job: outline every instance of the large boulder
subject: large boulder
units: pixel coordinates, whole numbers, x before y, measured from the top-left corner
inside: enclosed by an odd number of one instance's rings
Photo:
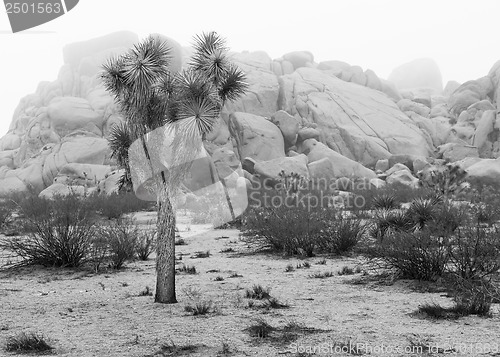
[[[70,137],[60,144],[53,147],[44,161],[42,175],[43,183],[47,186],[53,183],[53,179],[59,174],[59,171],[69,163],[76,163],[100,165],[105,165],[109,156],[109,149],[107,139],[96,137],[88,137],[82,136],[80,137]]]
[[[130,48],[134,43],[138,42],[138,36],[134,33],[126,31],[119,32],[116,32],[90,40],[72,43],[64,46],[63,53],[64,63],[77,67],[82,59],[97,54],[107,51],[111,48]]]
[[[245,52],[232,55],[232,60],[246,73],[246,82],[250,85],[247,91],[241,98],[234,102],[226,103],[226,109],[228,113],[237,112],[244,112],[262,116],[269,117],[280,109],[277,104],[278,102],[279,86],[277,77],[273,71],[272,61],[268,54],[262,51],[255,52]]]
[[[403,170],[396,171],[394,172],[386,178],[386,183],[390,185],[403,185],[408,186],[414,188],[418,187],[418,184],[419,180],[413,176],[411,172],[408,170],[403,169]]]
[[[10,132],[0,139],[0,151],[5,151],[18,149],[21,146],[22,140],[20,136],[12,132]]]
[[[429,107],[421,103],[416,102],[409,99],[402,99],[397,103],[399,108],[404,112],[411,111],[424,117],[428,117],[431,111]]]
[[[341,71],[348,70],[351,66],[351,65],[345,62],[336,60],[332,60],[328,61],[324,61],[319,63],[317,67],[320,70],[326,70],[334,72],[334,73],[337,77],[343,72]]]
[[[438,153],[440,157],[451,162],[455,162],[463,159],[469,157],[478,157],[479,155],[477,147],[471,145],[467,145],[459,143],[449,143],[441,145],[438,149]]]
[[[229,124],[229,128],[232,135],[236,141],[239,157],[242,161],[245,157],[250,157],[260,161],[265,161],[285,156],[284,147],[284,142],[282,134],[279,128],[270,121],[263,117],[247,113],[237,112],[230,115]]]
[[[493,99],[494,97],[494,99],[496,103],[500,103],[500,60],[493,65],[488,74],[488,76],[490,79],[493,86],[493,90],[490,94]]]
[[[16,155],[18,150],[6,150],[4,151],[0,151],[0,167],[6,167],[10,169],[14,169],[14,158]]]
[[[440,117],[430,119],[430,118],[422,116],[413,112],[407,112],[408,116],[412,119],[415,124],[421,131],[426,140],[431,147],[436,147],[443,144],[447,142],[449,138],[452,131],[452,126],[450,123],[448,118]]]
[[[442,76],[438,65],[434,60],[427,58],[421,58],[401,65],[393,70],[389,75],[388,80],[396,85],[396,87],[400,90],[419,88],[430,88],[439,93],[443,90]]]
[[[470,182],[479,184],[490,185],[500,187],[500,159],[482,159],[471,165],[466,168],[468,174],[466,179]]]
[[[303,154],[297,156],[291,157],[285,157],[277,158],[270,160],[257,162],[255,165],[255,174],[259,175],[263,179],[278,180],[282,171],[283,171],[285,175],[289,175],[292,173],[298,174],[302,176],[307,179],[309,176],[308,167],[307,169],[308,160],[307,156]]]
[[[312,177],[311,167],[312,165],[314,173],[319,172],[327,177],[332,178],[347,177],[371,179],[376,177],[375,173],[371,170],[365,167],[359,163],[346,157],[331,149],[324,144],[314,139],[307,139],[298,146],[299,153],[306,154],[309,162],[310,173]],[[317,166],[318,164],[314,165],[314,162],[318,161],[326,159],[332,164],[330,165],[322,161],[320,170]]]
[[[459,88],[461,84],[459,82],[455,81],[452,80],[447,82],[443,91],[443,95],[447,97],[449,97],[455,90]]]
[[[468,81],[459,86],[450,96],[448,100],[448,106],[453,114],[458,117],[462,111],[466,110],[470,106],[475,103],[484,100],[488,98],[491,99],[495,91],[495,87],[493,81],[488,75],[475,80]]]
[[[80,185],[68,185],[60,183],[54,183],[39,193],[39,197],[49,199],[57,199],[57,197],[72,195],[74,194],[82,197],[86,196],[95,192],[95,188],[93,189],[89,189],[84,186]]]
[[[63,50],[64,63],[78,70],[79,74],[90,77],[94,76],[100,72],[103,63],[109,58],[123,53],[139,42],[138,36],[131,32],[121,31],[85,41],[78,42],[66,45]],[[182,63],[182,49],[179,43],[170,38],[160,34],[152,34],[152,36],[157,38],[166,43],[170,49],[170,66],[173,71],[180,71]]]
[[[336,177],[335,170],[333,163],[329,158],[325,157],[315,161],[308,164],[308,168],[311,180],[319,180],[317,179],[326,180],[331,180]]]
[[[422,132],[408,116],[401,112],[395,103],[381,92],[341,80],[332,75],[326,75],[324,71],[311,68],[299,68],[293,74],[282,76],[280,80],[281,86],[281,107],[289,114],[301,117],[304,123],[315,123],[321,135],[321,141],[330,148],[344,156],[368,166],[373,166],[380,159],[386,158],[393,154],[411,154],[421,156],[428,156],[431,151],[429,144]]]
[[[95,111],[86,99],[73,97],[58,97],[53,99],[47,108],[47,115],[48,115],[51,127],[59,136],[65,136],[73,132],[78,129],[82,129],[98,135],[102,135],[101,131],[103,123],[103,118],[102,114]]]
[[[375,171],[378,172],[384,172],[389,169],[390,166],[389,161],[388,159],[380,159],[382,160],[378,160],[375,166]]]
[[[403,171],[407,171],[411,173],[411,169],[406,166],[406,165],[399,163],[397,163],[392,167],[385,173],[387,176],[391,176],[393,174],[397,172]]]
[[[281,110],[271,116],[271,121],[280,129],[284,139],[286,146],[289,147],[295,145],[297,140],[297,135],[299,131],[300,127],[300,123],[298,119],[292,116],[286,112]]]
[[[312,65],[314,61],[314,57],[312,53],[308,51],[294,51],[283,55],[283,59],[291,63],[292,64],[294,69],[300,68],[301,67],[305,67],[309,65]]]
[[[97,187],[101,181],[105,180],[107,176],[112,172],[111,167],[107,165],[85,164],[81,163],[68,163],[61,168],[54,180],[54,182],[61,183],[68,185],[81,185],[87,187]]]
[[[473,140],[473,144],[478,150],[479,156],[485,158],[492,158],[495,154],[493,145],[498,141],[498,136],[499,128],[496,127],[496,110],[486,110],[483,114],[479,122],[474,135]]]
[[[304,127],[299,130],[297,134],[298,134],[297,141],[301,142],[308,139],[314,139],[319,140],[320,138],[321,133],[317,129],[310,127]]]

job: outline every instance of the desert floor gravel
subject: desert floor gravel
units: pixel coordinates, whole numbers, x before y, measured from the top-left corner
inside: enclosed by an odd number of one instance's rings
[[[341,276],[336,273],[344,266],[365,268],[360,258],[316,257],[304,259],[282,257],[265,253],[256,253],[241,236],[238,230],[212,230],[206,225],[189,225],[180,217],[179,234],[188,244],[177,247],[177,255],[183,257],[178,263],[196,267],[197,275],[178,274],[176,279],[178,303],[170,305],[155,304],[152,296],[140,296],[147,286],[155,290],[155,269],[154,254],[150,260],[128,263],[125,269],[117,271],[108,270],[98,274],[85,270],[72,270],[37,267],[0,271],[0,343],[24,330],[43,333],[55,348],[53,353],[58,356],[223,356],[348,356],[354,353],[377,356],[441,355],[447,353],[456,356],[500,356],[500,312],[496,304],[491,319],[472,316],[454,320],[435,321],[410,315],[423,303],[451,304],[451,299],[442,292],[422,292],[426,286],[408,280],[384,284],[360,273]],[[251,308],[244,291],[256,284],[270,288],[271,296],[290,306],[285,309],[267,309],[259,307],[259,300]],[[260,317],[277,329],[267,338],[251,337],[246,328],[255,323]],[[185,305],[210,300],[214,311],[204,316],[193,316],[185,310]],[[301,331],[285,333],[283,327],[290,323],[304,327]],[[307,261],[311,267],[285,272],[287,265],[296,266]],[[333,272],[333,277],[321,279],[311,277],[314,273]],[[194,258],[195,252],[209,250],[209,258]],[[140,222],[148,222],[151,212],[137,216]],[[431,347],[424,354],[417,346]],[[11,355],[0,349],[0,355]],[[324,258],[327,264],[317,264]],[[163,347],[176,345],[176,349]]]

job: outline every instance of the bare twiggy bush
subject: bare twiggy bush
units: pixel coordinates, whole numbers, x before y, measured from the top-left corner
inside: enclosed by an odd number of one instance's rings
[[[0,243],[0,248],[13,252],[22,258],[22,264],[39,264],[45,266],[70,267],[78,267],[87,261],[92,245],[92,241],[97,233],[97,229],[92,214],[88,209],[87,204],[76,195],[56,197],[52,200],[34,197],[24,200],[21,209],[23,220],[23,229],[28,235],[22,238],[15,237],[3,239]]]

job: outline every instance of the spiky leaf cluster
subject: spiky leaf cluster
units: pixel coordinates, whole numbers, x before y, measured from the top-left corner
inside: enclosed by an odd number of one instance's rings
[[[111,131],[109,140],[111,149],[119,164],[128,171],[128,156],[127,151],[133,141],[150,131],[163,126],[168,123],[176,123],[174,140],[185,143],[174,147],[186,150],[187,144],[202,138],[212,130],[225,103],[236,99],[244,93],[248,86],[243,72],[230,61],[224,39],[214,32],[209,32],[195,37],[194,52],[188,68],[174,74],[170,69],[171,49],[165,41],[155,36],[150,36],[144,41],[136,45],[122,56],[109,59],[103,66],[102,80],[106,90],[112,94],[126,120],[125,126],[119,126]]]

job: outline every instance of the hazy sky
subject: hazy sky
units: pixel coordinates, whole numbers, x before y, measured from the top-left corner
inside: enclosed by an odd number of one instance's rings
[[[150,33],[162,33],[185,45],[190,45],[193,35],[213,29],[226,38],[230,47],[235,51],[250,50],[266,50],[273,59],[293,50],[310,50],[315,56],[316,62],[335,59],[373,69],[380,77],[387,78],[392,69],[401,64],[420,57],[433,57],[440,66],[444,82],[453,79],[461,82],[486,75],[493,64],[500,59],[499,27],[500,1],[496,0],[310,0],[306,1],[256,0],[245,1],[215,0],[80,0],[79,4],[67,14],[50,22],[22,33],[12,34],[5,11],[0,11],[0,42],[1,46],[0,87],[0,136],[7,132],[13,112],[21,97],[35,91],[37,84],[42,80],[54,81],[62,64],[62,47],[68,43],[85,40],[119,30],[135,31],[142,39]]]

